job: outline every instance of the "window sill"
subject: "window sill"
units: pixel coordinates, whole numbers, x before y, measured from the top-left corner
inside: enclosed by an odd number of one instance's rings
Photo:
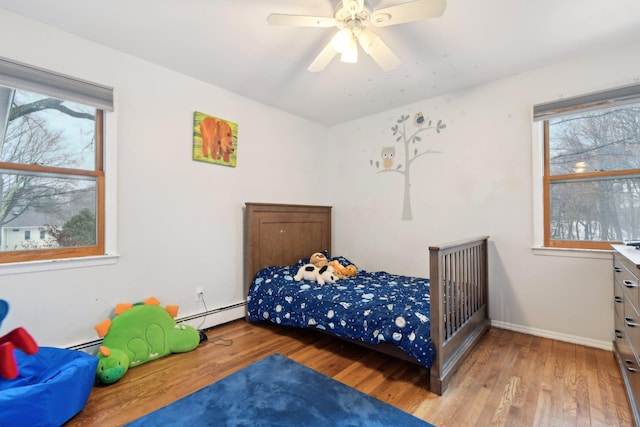
[[[67,269],[91,267],[109,265],[115,264],[119,257],[118,253],[109,255],[87,257],[59,259],[54,260],[22,262],[14,263],[0,264],[0,276],[7,275]]]
[[[547,256],[569,257],[578,258],[601,259],[605,259],[610,260],[612,256],[612,250],[586,249],[564,248],[534,247],[531,248],[534,255]]]

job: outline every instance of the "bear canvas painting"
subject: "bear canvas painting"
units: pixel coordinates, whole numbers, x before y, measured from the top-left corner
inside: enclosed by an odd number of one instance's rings
[[[238,124],[199,112],[194,112],[193,137],[193,145],[192,152],[193,160],[206,162],[235,167],[237,163],[237,144]]]

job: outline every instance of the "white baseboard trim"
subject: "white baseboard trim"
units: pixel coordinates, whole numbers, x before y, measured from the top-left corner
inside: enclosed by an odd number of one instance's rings
[[[193,326],[194,328],[202,330],[211,328],[235,320],[243,318],[245,317],[246,302],[243,301],[227,307],[220,308],[181,319],[176,319],[176,323],[184,323]]]
[[[587,338],[540,329],[522,326],[504,322],[492,320],[491,325],[497,328],[509,330],[522,333],[556,340],[576,344],[592,347],[612,352],[613,348],[612,342],[589,339]]]
[[[188,324],[200,330],[207,329],[245,317],[246,303],[244,301],[225,307],[218,308],[194,315],[176,319],[176,323],[183,323]],[[518,325],[500,321],[492,320],[491,325],[493,327],[565,342],[592,347],[608,351],[613,351],[612,342],[597,340],[535,328]],[[102,341],[101,339],[72,346],[67,348],[85,351],[91,354],[96,354],[98,348]]]
[[[242,301],[229,306],[217,308],[193,315],[180,318],[176,318],[176,323],[182,323],[190,325],[197,329],[202,330],[206,329],[238,319],[244,318],[246,302]],[[79,350],[93,355],[97,354],[102,343],[102,339],[99,339],[67,347],[68,349]]]

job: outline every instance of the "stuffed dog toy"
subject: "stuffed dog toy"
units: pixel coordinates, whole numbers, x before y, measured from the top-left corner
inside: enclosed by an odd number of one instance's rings
[[[316,281],[319,285],[323,285],[327,283],[335,283],[337,279],[334,274],[333,266],[325,265],[319,268],[314,265],[310,263],[306,264],[299,268],[297,273],[294,277],[295,281],[305,280]]]

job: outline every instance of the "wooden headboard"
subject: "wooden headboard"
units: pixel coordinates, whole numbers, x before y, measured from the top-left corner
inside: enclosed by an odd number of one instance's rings
[[[249,287],[257,272],[268,266],[279,266],[294,265],[299,259],[308,257],[315,252],[326,251],[331,252],[331,221],[332,211],[330,206],[319,206],[259,203],[245,203],[245,221],[244,225],[245,251],[245,284],[244,295],[247,295]]]

